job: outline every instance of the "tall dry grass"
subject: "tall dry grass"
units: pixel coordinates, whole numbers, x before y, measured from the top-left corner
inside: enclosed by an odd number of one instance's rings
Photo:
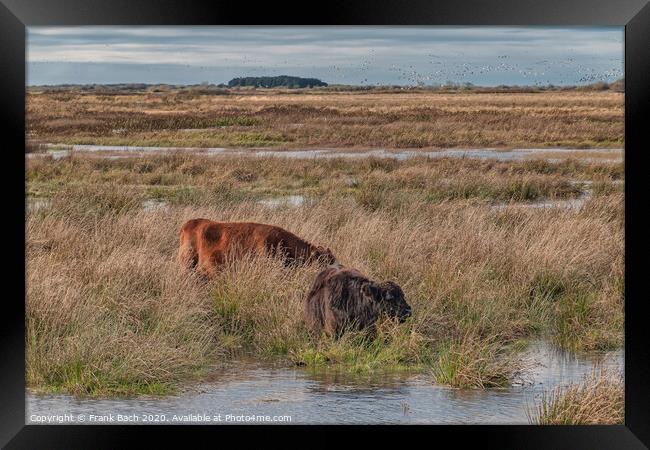
[[[558,387],[544,395],[536,406],[528,408],[527,412],[530,423],[541,425],[561,425],[624,424],[624,384],[622,375],[610,373],[606,370],[596,370],[581,383],[574,383],[564,388]]]
[[[501,198],[499,188],[488,189],[485,198],[454,196],[425,200],[442,173],[458,186],[483,170],[486,185],[500,182],[497,174],[559,180],[540,195],[556,196],[569,176],[611,180],[619,170],[595,165],[486,165],[468,161],[441,161],[417,168],[413,162],[267,161],[263,160],[183,158],[104,160],[76,157],[66,161],[29,161],[28,190],[51,197],[51,206],[27,213],[27,379],[30,387],[95,395],[168,392],[215,364],[244,353],[316,367],[326,365],[357,372],[397,369],[431,370],[436,381],[462,387],[505,386],[516,372],[516,343],[532,337],[546,335],[563,347],[585,350],[616,348],[623,343],[623,194],[617,189],[603,190],[578,210],[492,207],[489,200]],[[381,323],[377,335],[351,334],[338,341],[308,334],[301,320],[301,303],[319,267],[288,268],[275,259],[255,257],[232,262],[208,285],[179,270],[175,261],[179,228],[186,219],[238,220],[277,224],[313,242],[329,246],[341,261],[377,279],[393,279],[401,285],[415,314],[404,324]],[[302,207],[270,207],[258,203],[259,198],[280,193],[311,195]],[[381,176],[390,189],[380,191],[371,205],[360,196],[368,181]],[[153,194],[171,202],[160,209],[144,210],[141,202]],[[167,175],[167,185],[148,185],[145,180],[153,174]],[[358,183],[342,182],[352,176]]]
[[[57,215],[30,215],[27,219],[27,300],[26,309],[27,381],[30,386],[90,395],[145,393],[165,393],[173,390],[175,382],[186,379],[208,366],[220,350],[216,344],[217,328],[210,320],[209,295],[202,286],[179,272],[171,263],[172,244],[159,241],[160,226],[155,217],[119,215],[112,216],[67,216],[64,209]]]

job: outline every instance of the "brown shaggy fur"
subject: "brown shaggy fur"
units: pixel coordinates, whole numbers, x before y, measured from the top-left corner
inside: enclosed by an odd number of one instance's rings
[[[179,264],[188,269],[194,269],[200,274],[207,276],[213,275],[229,256],[252,252],[260,254],[266,253],[283,257],[287,264],[297,263],[302,264],[314,261],[320,261],[331,264],[337,261],[331,251],[320,246],[316,246],[300,238],[294,234],[277,226],[248,222],[219,222],[200,218],[187,221],[180,229],[180,245],[178,255]]]
[[[309,328],[316,333],[323,331],[329,336],[339,336],[345,329],[350,328],[359,330],[372,326],[383,312],[390,317],[397,318],[402,322],[411,315],[411,309],[405,300],[403,292],[398,285],[390,281],[376,283],[370,280],[356,269],[344,268],[338,264],[326,268],[317,275],[307,296],[304,303],[304,318]]]

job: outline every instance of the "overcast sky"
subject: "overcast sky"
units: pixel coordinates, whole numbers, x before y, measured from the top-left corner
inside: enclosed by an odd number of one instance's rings
[[[408,85],[470,82],[477,85],[583,84],[598,81],[613,81],[623,76],[623,27],[576,27],[568,28],[546,27],[391,27],[347,26],[263,27],[205,26],[110,27],[86,26],[82,27],[29,27],[27,35],[27,84],[32,85],[73,83],[169,83],[173,84],[226,83],[232,78],[241,76],[290,75],[318,78],[330,84],[378,85],[391,84]]]

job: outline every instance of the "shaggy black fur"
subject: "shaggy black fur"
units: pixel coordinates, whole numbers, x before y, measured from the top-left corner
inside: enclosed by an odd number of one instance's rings
[[[339,336],[346,329],[351,328],[359,330],[372,326],[383,313],[402,322],[411,316],[411,308],[405,300],[404,293],[398,285],[390,281],[379,283],[373,282],[356,269],[348,269],[336,264],[326,268],[317,275],[307,296],[304,305],[304,318],[309,328],[315,332],[325,331],[328,336]]]

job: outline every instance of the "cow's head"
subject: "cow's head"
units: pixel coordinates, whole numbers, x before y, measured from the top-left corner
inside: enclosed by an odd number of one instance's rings
[[[411,306],[406,302],[404,294],[401,288],[395,283],[391,281],[386,281],[381,283],[368,282],[362,286],[362,293],[369,301],[373,301],[377,305],[379,310],[385,313],[390,317],[399,319],[401,323],[411,316]]]

